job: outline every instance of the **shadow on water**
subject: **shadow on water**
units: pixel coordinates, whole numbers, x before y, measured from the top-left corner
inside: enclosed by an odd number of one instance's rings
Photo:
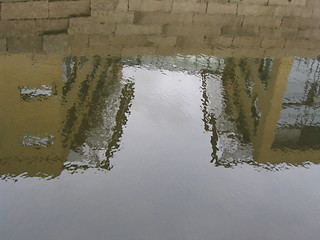
[[[280,170],[293,165],[300,166],[307,166],[309,162],[319,163],[320,135],[320,88],[319,82],[320,61],[303,58],[219,58],[206,56],[144,57],[132,58],[108,57],[67,57],[62,60],[58,58],[32,57],[14,55],[2,57],[1,62],[4,67],[4,80],[1,84],[1,113],[0,160],[0,174],[2,179],[13,178],[17,176],[53,178],[60,175],[63,169],[73,173],[90,168],[106,171],[111,170],[114,166],[112,159],[115,153],[121,149],[121,139],[128,121],[132,102],[135,96],[135,79],[126,79],[121,75],[124,67],[141,68],[183,72],[201,78],[202,110],[204,131],[211,133],[210,141],[212,148],[211,161],[215,166],[234,167],[239,164],[251,164],[259,169]]]

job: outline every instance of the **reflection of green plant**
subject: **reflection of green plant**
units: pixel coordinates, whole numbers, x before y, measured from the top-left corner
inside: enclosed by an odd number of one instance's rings
[[[306,97],[304,102],[306,104],[304,105],[311,106],[315,105],[315,101],[317,96],[319,96],[319,85],[315,82],[311,83],[310,83],[309,89],[305,92],[305,95]]]
[[[134,83],[132,82],[128,82],[130,83],[125,84],[121,92],[120,102],[120,106],[116,116],[116,124],[113,129],[113,135],[112,135],[110,143],[108,145],[106,154],[106,164],[115,152],[119,150],[120,144],[120,140],[122,136],[124,127],[127,123],[130,112],[131,103],[134,97]]]
[[[211,162],[214,162],[218,160],[217,151],[218,153],[218,145],[217,147],[218,141],[218,135],[216,127],[216,119],[213,113],[209,113],[208,107],[209,101],[207,93],[207,79],[208,75],[213,74],[214,74],[214,72],[207,69],[206,69],[201,72],[202,80],[202,107],[204,127],[205,131],[209,131],[212,132],[211,139],[211,145],[213,149],[211,155],[212,159]]]
[[[252,98],[251,113],[254,123],[254,133],[256,134],[257,129],[260,119],[260,117],[261,113],[259,107],[258,109],[258,105],[259,99],[257,95],[256,95]]]
[[[225,61],[225,68],[222,74],[222,82],[224,89],[228,89],[232,86],[236,84],[235,64],[233,58],[226,58]],[[236,98],[233,96],[229,95],[229,91],[225,91],[225,95],[226,94],[224,98],[225,102],[225,110],[227,115],[232,116],[233,114],[233,109],[232,104],[233,106],[233,100]],[[235,92],[234,94],[236,95],[237,93]]]
[[[264,86],[265,91],[266,90],[268,85],[269,79],[270,81],[272,68],[273,59],[269,58],[263,58],[265,59],[261,59],[260,63],[259,70],[258,69],[260,79]]]
[[[82,149],[84,145],[88,146],[93,155],[90,158],[78,163],[72,162],[65,164],[65,168],[73,172],[79,170],[85,170],[93,167],[99,169],[111,170],[113,166],[111,165],[110,160],[113,156],[115,152],[119,150],[123,129],[127,122],[129,111],[134,94],[134,82],[128,81],[123,83],[121,77],[122,64],[120,58],[111,58],[103,59],[99,56],[95,56],[90,63],[88,59],[74,58],[66,59],[67,77],[65,85],[70,89],[74,88],[73,82],[78,81],[76,72],[86,64],[90,64],[90,70],[86,75],[85,79],[79,84],[79,89],[77,89],[77,95],[76,102],[72,105],[68,111],[67,118],[64,124],[63,130],[65,147],[72,149],[75,152],[82,154]],[[94,138],[98,143],[92,141],[90,133],[101,126],[104,133],[98,139]],[[101,160],[100,158],[93,162],[93,157],[97,157],[94,152],[100,149],[105,149],[105,157]],[[113,114],[106,119],[105,112],[109,105]],[[106,125],[106,120],[110,122]]]
[[[319,104],[318,100],[320,96],[320,65],[319,61],[315,60],[311,60],[311,63],[308,64],[311,65],[311,69],[315,69],[314,70],[314,72],[311,70],[308,73],[308,79],[305,85],[304,94],[304,104],[311,107]],[[313,77],[311,76],[312,74],[313,76]]]
[[[101,59],[97,56],[96,55],[93,59],[93,66],[90,72],[86,77],[86,78],[82,83],[81,81],[80,87],[78,91],[78,99],[68,111],[67,116],[67,118],[63,127],[64,140],[65,144],[70,138],[70,133],[74,131],[74,127],[80,116],[81,110],[83,110],[89,97],[89,91],[92,87],[92,83],[94,79],[96,76],[98,69],[99,68]],[[72,87],[72,83],[75,82],[77,74],[76,73],[77,67],[74,67],[74,74],[68,75],[67,74],[67,78],[69,75],[72,79],[71,81],[67,80],[67,81],[64,87],[68,86],[66,94]]]
[[[78,58],[76,57],[66,57],[64,60],[64,66],[63,66],[65,74],[66,82],[63,87],[62,90],[62,92],[64,100],[66,100],[66,96],[71,89],[72,87],[72,83],[73,85],[75,81],[77,76],[77,66]]]
[[[205,131],[212,131],[212,123],[211,118],[212,120],[212,114],[210,114],[208,110],[208,106],[209,102],[207,92],[207,79],[208,75],[212,74],[213,72],[207,69],[205,69],[201,71],[202,83],[202,87],[201,85],[202,91],[202,100],[201,98],[202,103],[202,107],[203,117],[204,127]]]

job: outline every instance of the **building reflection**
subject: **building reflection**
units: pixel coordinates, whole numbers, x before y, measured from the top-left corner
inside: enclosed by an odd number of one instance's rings
[[[0,62],[2,79],[0,83],[0,111],[5,114],[0,115],[1,124],[0,153],[0,176],[4,179],[20,175],[29,176],[47,177],[52,178],[60,175],[64,168],[73,171],[94,167],[101,169],[109,170],[113,167],[109,160],[118,149],[124,125],[126,124],[130,106],[134,93],[133,83],[122,79],[122,65],[120,58],[82,57],[73,57],[59,58],[40,56],[34,57],[14,55],[10,56],[1,56]]]
[[[204,130],[212,132],[211,142],[212,146],[212,161],[218,166],[230,167],[244,162],[265,167],[271,169],[275,169],[285,163],[296,165],[303,165],[308,162],[320,163],[320,136],[319,132],[320,108],[319,96],[320,62],[316,60],[300,58],[287,58],[277,59],[265,58],[261,59],[247,58],[226,58],[221,69],[202,70]]]
[[[0,82],[0,112],[1,130],[0,147],[0,177],[5,179],[21,175],[31,177],[35,176],[52,178],[58,176],[66,169],[71,172],[91,168],[110,170],[113,166],[110,160],[119,149],[124,127],[127,123],[131,104],[134,97],[134,82],[122,78],[123,65],[129,66],[142,65],[151,69],[165,69],[171,71],[185,71],[189,74],[201,73],[202,87],[202,106],[204,130],[211,133],[212,161],[216,166],[230,167],[243,163],[255,165],[270,169],[276,169],[283,164],[303,165],[307,162],[320,163],[320,135],[320,61],[302,58],[284,58],[280,59],[266,58],[227,58],[223,59],[206,56],[144,57],[132,58],[80,57],[72,56],[68,57],[12,55],[0,57],[0,72],[2,78]]]

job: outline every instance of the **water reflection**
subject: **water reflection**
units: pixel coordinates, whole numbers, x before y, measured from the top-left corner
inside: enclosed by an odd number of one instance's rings
[[[68,160],[65,165],[67,169],[76,169],[80,167],[84,168],[93,167],[109,170],[113,167],[110,163],[110,159],[119,147],[119,141],[122,135],[123,129],[126,123],[131,101],[134,95],[134,84],[121,78],[121,64],[120,59],[102,59],[99,57],[94,57],[91,62],[86,58],[80,58],[66,59],[67,64],[66,67],[66,87],[63,88],[63,96],[64,104],[69,104],[70,90],[74,89],[73,84],[80,84],[77,91],[77,100],[73,102],[68,111],[62,130],[64,137],[64,144],[69,150]],[[78,83],[78,70],[80,75],[85,65],[89,65],[83,82]]]
[[[27,177],[42,177],[53,178],[60,175],[63,170],[74,172],[84,169],[93,168],[101,170],[110,170],[114,166],[111,161],[115,153],[121,149],[121,140],[125,126],[128,122],[131,106],[135,96],[135,78],[127,79],[122,75],[125,68],[181,72],[199,79],[201,88],[193,90],[202,94],[201,99],[202,118],[204,130],[210,133],[211,157],[210,161],[216,166],[233,167],[239,164],[249,164],[271,170],[278,170],[290,165],[303,166],[309,162],[319,163],[320,132],[319,99],[320,62],[318,60],[299,58],[284,58],[280,59],[268,58],[220,58],[205,56],[187,56],[163,57],[148,56],[133,58],[107,57],[66,57],[62,59],[42,56],[34,57],[14,55],[1,57],[0,64],[3,79],[0,83],[1,116],[0,159],[0,174],[2,179],[13,178],[20,175]]]
[[[122,134],[123,128],[126,123],[131,101],[134,95],[134,83],[121,78],[122,63],[119,58],[83,57],[67,57],[62,60],[42,57],[36,59],[25,56],[14,56],[1,59],[1,74],[3,78],[1,82],[1,123],[1,148],[0,155],[1,167],[0,174],[3,179],[20,175],[27,177],[58,177],[65,168],[72,171],[83,168],[93,168],[109,170],[113,167],[109,160],[119,148],[119,144]]]
[[[272,59],[273,58],[255,59],[242,58],[242,59],[229,58],[224,60],[224,70],[218,69],[211,72],[203,71],[202,75],[204,99],[203,110],[205,126],[205,130],[212,132],[211,142],[213,150],[212,160],[216,165],[230,167],[244,162],[268,169],[281,169],[283,163],[298,165],[303,165],[310,161],[318,164],[320,159],[318,152],[319,147],[318,128],[319,121],[317,114],[319,90],[319,61],[310,59],[294,58]]]

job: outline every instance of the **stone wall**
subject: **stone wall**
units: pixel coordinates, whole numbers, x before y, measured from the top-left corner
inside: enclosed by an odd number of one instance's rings
[[[169,55],[177,53],[198,54],[211,54],[219,56],[299,56],[316,58],[320,53],[320,0],[314,0],[108,0],[42,1],[0,0],[0,53],[19,53],[26,52],[72,54],[76,55],[101,54],[127,55],[142,54],[152,54]]]

